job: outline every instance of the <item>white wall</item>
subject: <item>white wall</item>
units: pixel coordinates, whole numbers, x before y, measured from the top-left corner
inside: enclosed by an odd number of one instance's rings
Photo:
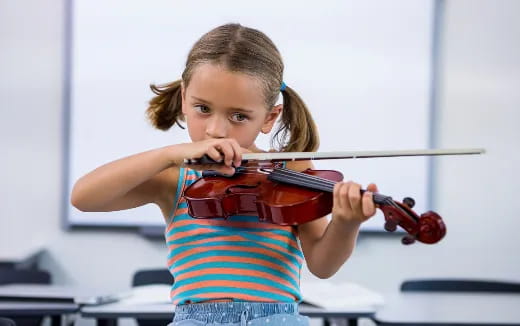
[[[519,238],[517,234],[520,223],[517,218],[520,204],[514,197],[519,192],[520,176],[513,170],[520,162],[520,132],[516,125],[520,118],[520,23],[515,16],[520,10],[520,2],[513,0],[447,0],[442,38],[438,120],[436,126],[438,147],[485,147],[489,153],[480,157],[446,157],[436,159],[434,197],[436,210],[443,216],[448,227],[447,237],[440,243],[432,246],[417,244],[410,247],[401,246],[397,237],[362,235],[353,257],[332,280],[355,281],[372,288],[383,291],[396,289],[401,280],[408,277],[443,276],[502,278],[520,281]],[[166,251],[162,242],[147,240],[129,231],[102,231],[97,229],[67,232],[61,229],[60,211],[62,166],[62,62],[64,7],[63,1],[0,0],[0,152],[0,254],[41,244],[49,248],[43,264],[55,275],[55,283],[84,285],[101,290],[117,290],[128,286],[133,270],[145,266],[164,266]]]

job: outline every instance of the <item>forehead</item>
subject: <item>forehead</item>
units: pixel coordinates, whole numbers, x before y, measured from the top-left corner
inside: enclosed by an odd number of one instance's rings
[[[254,77],[240,72],[232,72],[219,65],[207,63],[197,66],[194,70],[189,83],[186,89],[186,97],[189,98],[193,96],[207,101],[216,106],[240,108],[253,108],[260,107],[265,108],[265,102],[259,78]]]

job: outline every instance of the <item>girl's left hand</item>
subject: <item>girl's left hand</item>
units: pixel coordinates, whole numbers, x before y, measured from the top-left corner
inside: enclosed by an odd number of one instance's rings
[[[375,214],[376,210],[376,206],[373,200],[373,193],[378,191],[377,186],[373,184],[368,185],[367,189],[362,195],[360,185],[351,181],[346,182],[339,182],[334,185],[333,199],[332,218],[339,221],[352,222],[359,224],[367,220]]]

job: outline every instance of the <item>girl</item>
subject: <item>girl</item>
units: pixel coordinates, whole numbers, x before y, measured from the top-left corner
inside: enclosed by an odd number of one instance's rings
[[[319,278],[327,278],[333,275],[352,253],[360,224],[376,213],[371,193],[378,190],[372,183],[362,196],[358,184],[351,182],[337,183],[334,189],[331,223],[324,217],[296,227],[281,226],[259,222],[256,216],[234,216],[224,221],[219,219],[193,219],[187,213],[187,207],[182,195],[184,189],[201,175],[200,170],[211,169],[227,174],[233,174],[244,152],[262,152],[254,143],[259,133],[269,133],[280,116],[280,126],[272,137],[280,151],[315,151],[318,147],[317,130],[309,111],[296,92],[283,82],[284,66],[279,52],[270,39],[260,31],[237,24],[228,24],[213,29],[198,40],[189,53],[182,78],[167,85],[151,87],[156,96],[151,100],[147,113],[152,125],[164,131],[185,120],[192,143],[177,144],[140,153],[103,165],[79,179],[73,188],[71,201],[74,206],[83,211],[109,211],[127,209],[150,203],[158,204],[166,221],[165,237],[169,251],[168,267],[175,279],[171,292],[172,301],[176,306],[173,325],[308,325],[308,318],[298,314],[297,305],[302,299],[299,289],[301,264],[304,256],[309,270]],[[221,164],[184,168],[183,161],[187,158],[198,158],[207,155]],[[309,161],[287,162],[287,168],[301,171],[313,167]],[[281,91],[283,104],[275,105]]]

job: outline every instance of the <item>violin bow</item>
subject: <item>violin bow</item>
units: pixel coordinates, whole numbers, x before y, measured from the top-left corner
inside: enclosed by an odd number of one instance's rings
[[[254,153],[246,153],[242,154],[242,163],[247,163],[248,161],[269,162],[289,161],[312,160],[343,159],[375,158],[390,157],[421,156],[461,155],[472,155],[485,153],[485,149],[479,148],[471,149],[436,149],[404,150],[382,151],[350,151],[328,152],[276,152]],[[218,163],[205,154],[202,158],[187,159],[183,160],[185,165],[192,165],[213,164]]]

